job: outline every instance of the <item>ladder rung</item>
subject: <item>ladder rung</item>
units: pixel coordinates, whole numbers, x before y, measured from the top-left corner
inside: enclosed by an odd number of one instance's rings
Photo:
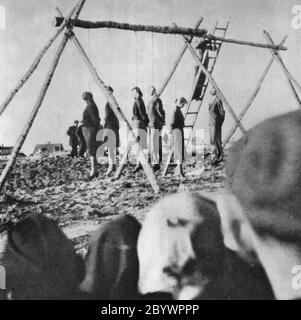
[[[186,115],[193,114],[198,114],[198,112],[187,112]]]
[[[220,30],[227,31],[228,28],[218,27],[216,27],[215,30]]]
[[[191,125],[186,125],[183,127],[188,128],[193,128],[195,126]]]

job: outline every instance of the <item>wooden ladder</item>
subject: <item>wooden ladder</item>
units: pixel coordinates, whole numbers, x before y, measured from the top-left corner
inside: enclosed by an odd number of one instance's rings
[[[201,95],[198,101],[197,106],[193,106],[192,102],[193,100],[194,94],[198,84],[201,76],[204,76],[200,68],[199,69],[194,80],[192,90],[188,102],[188,104],[185,115],[184,137],[186,149],[192,136],[193,131],[207,90],[209,83],[208,79],[206,77],[201,93]],[[207,49],[203,56],[203,63],[208,57],[209,59],[208,71],[212,74],[218,58],[222,45],[222,41],[215,41],[216,50],[213,52]],[[224,27],[220,27],[216,21],[212,34],[216,36],[224,38],[225,37],[229,27],[229,21]],[[173,156],[174,151],[172,147],[168,155],[166,164],[162,175],[165,176]]]

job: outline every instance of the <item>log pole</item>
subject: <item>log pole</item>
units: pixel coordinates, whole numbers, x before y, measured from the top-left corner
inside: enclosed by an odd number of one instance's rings
[[[105,96],[111,107],[117,117],[122,119],[126,123],[132,138],[136,141],[135,144],[137,144],[139,148],[139,160],[153,189],[155,193],[158,193],[160,190],[158,183],[157,183],[155,175],[152,168],[148,163],[146,158],[139,144],[131,126],[117,102],[114,96],[106,87],[106,86],[99,76],[94,66],[90,60],[76,36],[72,33],[71,39],[75,45],[86,64],[94,80]]]
[[[275,59],[274,55],[267,65],[262,75],[259,80],[255,89],[245,106],[240,114],[239,114],[238,118],[241,122],[242,121],[245,115],[253,103],[258,94],[265,79]],[[224,149],[234,134],[238,127],[239,126],[235,123],[234,125],[229,132],[225,139],[223,143],[223,147]],[[287,36],[285,36],[280,43],[280,46],[284,44],[287,38]]]
[[[151,32],[156,33],[169,34],[190,35],[188,36],[204,37],[210,40],[220,41],[234,44],[250,46],[260,48],[268,48],[276,50],[287,50],[287,48],[283,46],[277,46],[269,44],[263,43],[258,43],[249,41],[232,39],[219,37],[207,33],[207,29],[197,29],[182,27],[165,26],[143,25],[138,25],[126,23],[122,23],[111,21],[96,21],[76,20],[72,19],[70,22],[72,26],[82,28],[89,29],[108,28],[125,30]],[[64,19],[63,17],[55,17],[54,26],[60,26]]]
[[[60,27],[54,34],[46,44],[40,51],[30,67],[23,76],[17,84],[16,86],[9,94],[3,102],[0,107],[0,117],[9,104],[17,93],[31,76],[37,68],[40,62],[49,48],[50,48],[53,43],[61,33],[64,29],[68,20],[69,20],[77,8],[79,8],[79,4],[83,1],[80,1],[69,13],[66,18],[66,21],[62,23]]]
[[[227,108],[234,120],[238,125],[243,134],[246,136],[247,132],[244,127],[240,122],[233,110],[230,104],[225,97],[222,92],[210,73],[204,66],[196,53],[191,45],[183,35],[183,39],[187,44],[188,48],[200,68],[204,73],[213,87],[216,91],[218,96],[222,101]]]
[[[77,19],[78,20],[70,19],[70,24],[74,27],[84,28],[87,29],[104,28],[119,29],[132,31],[149,32],[165,34],[181,34],[200,37],[204,36],[208,31],[204,29],[197,29],[182,27],[165,26],[145,25],[138,25],[126,23],[121,23],[110,21],[100,21],[94,22],[81,20]],[[55,25],[58,26],[61,24],[64,19],[63,17],[55,17]]]

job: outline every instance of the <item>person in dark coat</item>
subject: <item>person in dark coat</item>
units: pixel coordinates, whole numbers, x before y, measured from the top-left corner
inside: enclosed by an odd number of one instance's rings
[[[69,127],[67,133],[67,134],[69,137],[69,144],[71,147],[71,152],[68,156],[73,158],[78,156],[78,144],[79,146],[78,138],[76,134],[77,129],[78,125],[79,122],[76,119],[74,122],[74,125]]]
[[[151,163],[152,161],[154,171],[160,170],[160,149],[162,155],[162,142],[161,133],[162,129],[165,124],[165,113],[162,102],[158,95],[157,95],[155,87],[151,86],[150,89],[150,93],[151,99],[148,105],[147,110],[149,121],[149,135],[150,141],[149,152],[151,156]]]
[[[86,149],[86,144],[85,139],[83,133],[83,124],[82,120],[80,124],[77,128],[76,133],[79,145],[79,150],[78,155],[83,158],[85,157]]]
[[[139,87],[134,87],[132,90],[134,98],[133,113],[132,119],[133,123],[133,129],[135,134],[138,138],[140,147],[142,150],[147,149],[147,128],[149,123],[149,119],[147,114],[145,105],[143,99],[143,95]],[[142,165],[138,159],[136,166],[133,171],[135,173],[142,169]],[[138,152],[135,153],[138,155]]]
[[[300,199],[301,189],[301,114],[300,109],[289,113],[282,114],[264,121],[247,131],[247,134],[234,143],[229,152],[226,163],[226,192],[218,196],[217,204],[224,221],[224,227],[226,231],[226,241],[237,252],[249,253],[257,257],[266,272],[277,300],[301,300],[301,203]]]
[[[108,148],[108,152],[109,166],[106,175],[109,176],[112,172],[116,171],[116,159],[117,149],[119,146],[119,128],[120,128],[118,119],[111,107],[108,101],[105,106],[104,131],[103,136],[108,139],[109,139]],[[112,93],[113,93],[113,91],[112,87],[108,86],[107,85],[107,89]],[[112,138],[111,136],[113,132],[114,136]],[[107,141],[106,139],[104,142]]]
[[[80,283],[84,280],[85,268],[84,263],[80,257],[75,254],[72,243],[59,228],[56,222],[44,216],[40,215],[32,214],[16,224],[14,228],[8,232],[8,238],[0,264],[5,267],[6,273],[6,286],[9,299],[16,300],[61,300],[78,299],[82,297],[80,293]]]
[[[208,69],[210,59],[209,58],[209,51],[216,51],[216,45],[210,40],[201,37],[196,47],[196,51],[200,60],[203,64],[206,69]],[[202,94],[203,88],[204,85],[206,80],[206,76],[204,72],[201,72],[194,92],[192,100],[199,100]],[[197,76],[199,69],[199,68],[198,64],[195,68],[195,77]]]
[[[184,142],[184,132],[185,120],[183,114],[181,110],[187,103],[187,101],[183,96],[175,101],[176,106],[171,119],[170,127],[173,138],[174,159],[175,159],[177,166],[174,175],[177,176],[185,177],[183,170],[183,165],[185,149]]]
[[[216,165],[223,160],[222,136],[222,127],[225,117],[225,111],[223,107],[223,104],[220,98],[216,95],[216,91],[212,89],[211,93],[212,95],[212,99],[209,105],[209,115],[210,119],[209,123],[210,133],[210,142],[214,147],[213,154],[214,154],[213,158],[211,162],[212,165]]]
[[[129,215],[124,215],[106,223],[93,233],[89,242],[86,264],[86,276],[81,286],[81,290],[93,299],[98,300],[126,300],[138,298],[138,286],[139,266],[137,250],[137,241],[141,226],[139,222],[133,217]]]
[[[93,96],[91,92],[84,92],[82,96],[83,99],[86,103],[86,107],[83,113],[83,133],[86,143],[87,148],[87,152],[90,158],[91,166],[90,176],[89,174],[88,180],[92,180],[94,178],[98,177],[97,164],[96,156],[97,146],[96,138],[98,130],[100,129],[100,121],[99,112],[98,108],[93,99]]]

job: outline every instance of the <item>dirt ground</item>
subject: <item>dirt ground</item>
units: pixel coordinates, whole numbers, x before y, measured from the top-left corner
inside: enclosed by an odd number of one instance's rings
[[[192,157],[184,166],[186,177],[182,179],[173,177],[171,172],[165,177],[161,177],[161,172],[157,173],[157,178],[162,192],[155,195],[143,171],[134,174],[132,172],[133,167],[129,165],[125,167],[122,176],[119,180],[114,181],[104,175],[108,165],[99,165],[100,178],[89,182],[84,181],[88,177],[89,163],[88,159],[72,159],[65,156],[58,156],[36,159],[28,157],[23,159],[19,159],[5,186],[5,195],[0,198],[0,249],[5,239],[5,231],[13,226],[16,222],[32,213],[42,214],[57,220],[69,238],[73,240],[77,250],[84,251],[89,235],[101,224],[112,219],[118,215],[127,213],[136,217],[139,221],[143,221],[144,215],[148,207],[165,194],[184,190],[196,192],[214,192],[225,189],[225,178],[223,165],[216,168],[210,167],[210,157],[206,157],[204,161],[196,162]],[[6,162],[0,162],[0,172],[4,167]]]

